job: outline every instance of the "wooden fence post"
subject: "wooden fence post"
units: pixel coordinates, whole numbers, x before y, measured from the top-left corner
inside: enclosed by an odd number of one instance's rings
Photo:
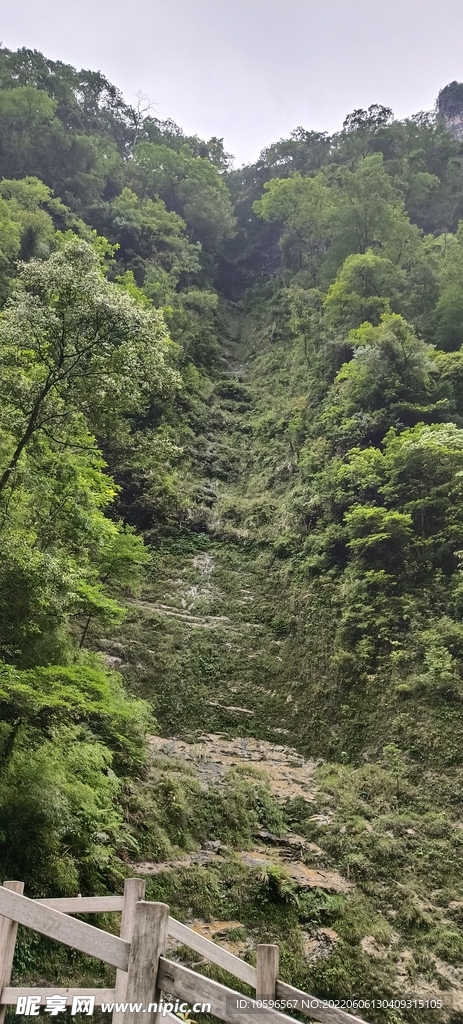
[[[0,916],[0,993],[3,988],[10,986],[11,972],[15,948],[16,939],[18,924],[7,917]],[[24,888],[24,882],[20,881],[5,881],[2,886],[22,895]],[[3,1024],[6,1007],[0,1005],[0,1024]]]
[[[135,919],[135,910],[137,902],[144,899],[146,883],[143,879],[135,878],[127,878],[124,884],[124,893],[120,937],[127,941],[132,942]],[[115,994],[115,1002],[121,1002],[125,1001],[127,988],[128,974],[120,969],[117,969],[116,975]],[[115,1009],[112,1016],[112,1024],[122,1024],[124,1017],[122,1012]]]
[[[127,1009],[124,1015],[124,1024],[141,1024],[145,1022],[150,1003],[159,1003],[161,995],[158,983],[159,958],[165,954],[168,931],[169,907],[165,904],[140,901],[136,904],[134,925],[129,962],[127,987],[125,1000],[129,1003],[141,1003],[141,1011]],[[150,1019],[151,1024],[157,1024],[160,1015],[157,1011]]]
[[[257,949],[257,967],[256,1000],[263,1000],[275,999],[276,995],[276,983],[278,978],[279,964],[279,949],[278,945],[270,944],[258,944]]]

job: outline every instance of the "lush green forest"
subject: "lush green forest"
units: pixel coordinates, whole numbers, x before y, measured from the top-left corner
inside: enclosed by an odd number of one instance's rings
[[[238,918],[249,932],[282,945],[282,974],[299,986],[329,997],[457,991],[443,1017],[459,1021],[463,1012],[462,936],[463,677],[463,144],[447,130],[446,114],[461,107],[463,87],[454,82],[440,93],[437,111],[395,121],[392,110],[376,104],[349,114],[334,137],[300,128],[267,148],[256,163],[236,170],[221,140],[186,136],[177,125],[131,108],[105,76],[48,60],[37,51],[0,49],[0,857],[3,878],[21,878],[32,896],[118,891],[138,861],[159,861],[220,838],[232,852],[225,866],[157,874],[151,889],[184,916]],[[173,758],[151,764],[147,739],[152,733],[193,742],[208,732],[285,744],[317,762],[314,799],[276,803],[262,777],[239,769],[207,793]],[[298,829],[351,884],[350,895],[334,896],[316,888],[301,894],[279,868],[262,877],[232,859],[261,827]],[[302,934],[323,924],[335,929],[339,943],[327,958],[304,959]],[[16,971],[45,971],[49,947],[23,938]],[[407,1008],[369,1014],[375,1020],[419,1019]]]

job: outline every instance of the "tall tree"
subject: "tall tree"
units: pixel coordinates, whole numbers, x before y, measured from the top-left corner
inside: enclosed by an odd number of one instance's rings
[[[46,433],[63,445],[72,444],[72,430],[76,415],[83,413],[92,429],[105,431],[114,416],[145,407],[153,391],[161,392],[174,386],[177,379],[165,362],[168,338],[163,319],[156,311],[141,307],[127,294],[105,280],[97,253],[87,242],[75,241],[68,244],[44,263],[34,260],[22,266],[16,294],[8,304],[0,321],[0,352],[3,430],[4,434],[0,495],[9,484],[24,451],[38,433]]]

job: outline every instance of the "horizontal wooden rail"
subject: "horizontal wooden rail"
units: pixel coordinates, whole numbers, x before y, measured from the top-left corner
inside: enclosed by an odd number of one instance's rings
[[[51,908],[67,914],[83,914],[117,912],[121,912],[123,908],[124,896],[108,896],[86,897],[77,896],[79,897],[68,897],[44,899],[34,899],[35,903]]]
[[[188,947],[192,949],[252,987],[256,987],[257,970],[227,950],[201,935],[190,928],[170,917],[169,916],[168,927],[168,934]]]
[[[255,989],[257,973],[256,969],[222,947],[169,916],[168,927],[168,934],[188,947],[222,968]],[[119,912],[123,910],[123,896],[104,896],[102,897],[77,897],[42,899],[35,899],[35,903],[57,910],[65,914]]]
[[[162,989],[176,998],[184,999],[190,1002],[205,1002],[211,1004],[211,1013],[230,1024],[249,1024],[249,1012],[236,1010],[229,1004],[243,998],[242,994],[186,968],[184,966],[160,957],[159,982]],[[323,1006],[324,1000],[297,989],[281,981],[276,982],[276,999],[297,1001],[297,1005],[294,1009],[326,1024],[367,1024],[364,1020],[340,1009]],[[260,1024],[289,1024],[295,1020],[278,1009],[260,1009],[258,1013]]]
[[[187,968],[180,964],[161,957],[159,963],[158,981],[161,990],[176,998],[183,999],[191,1004],[198,1003],[210,1004],[212,1015],[231,1024],[250,1024],[250,1012],[235,1010],[233,1004],[244,998],[242,993],[233,990]],[[276,1009],[259,1010],[258,1016],[260,1024],[294,1024],[294,1019]]]
[[[277,980],[276,985],[276,998],[282,1000],[298,1000],[297,1011],[307,1015],[311,1018],[321,1021],[324,1024],[367,1024],[364,1020],[354,1015],[340,1009],[333,1007],[325,1007],[321,1004],[328,1001],[318,997],[310,995],[284,982]],[[313,1007],[307,1008],[307,1002],[314,1003]]]
[[[66,998],[66,1005],[71,1005],[74,997],[95,996],[95,1004],[99,1006],[103,1003],[114,1002],[115,997],[115,993],[114,989],[96,989],[92,988],[84,989],[74,988],[14,987],[5,987],[0,994],[0,1005],[16,1005],[18,998],[26,996],[40,996],[41,1004],[45,1004],[47,998],[55,995],[59,995]]]
[[[118,937],[88,924],[76,920],[56,910],[39,904],[35,901],[0,886],[0,914],[53,939],[112,965],[127,971],[131,944]]]

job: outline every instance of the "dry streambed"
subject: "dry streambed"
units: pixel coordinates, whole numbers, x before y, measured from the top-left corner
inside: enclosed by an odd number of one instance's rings
[[[204,734],[193,745],[177,739],[150,738],[153,759],[170,757],[183,761],[194,771],[199,782],[205,787],[222,782],[230,769],[247,764],[260,771],[266,779],[273,794],[282,801],[288,798],[299,797],[311,802],[315,794],[314,771],[316,762],[305,759],[297,752],[287,747],[253,739],[230,738],[216,734]],[[256,835],[256,844],[251,850],[233,851],[233,857],[249,867],[262,870],[278,866],[299,890],[316,887],[334,893],[347,892],[353,886],[336,871],[324,870],[317,862],[324,857],[322,849],[294,832],[277,835],[261,828]],[[221,863],[230,853],[219,840],[210,840],[201,850],[182,855],[179,859],[162,862],[142,862],[135,865],[137,872],[148,876],[190,867]],[[240,956],[255,943],[243,934],[244,930],[239,921],[206,921],[195,919],[188,923],[197,931]],[[333,929],[315,929],[307,939],[306,955],[309,959],[329,955],[338,938]]]
[[[316,790],[314,773],[316,762],[305,758],[289,747],[251,738],[231,738],[225,735],[204,733],[194,744],[171,738],[151,737],[152,760],[170,758],[182,761],[192,770],[203,787],[220,784],[231,769],[246,764],[262,773],[274,795],[281,801],[298,797],[312,803]],[[318,845],[293,832],[276,835],[263,828],[257,832],[253,849],[230,852],[217,840],[209,840],[202,849],[162,863],[147,862],[134,865],[137,872],[149,876],[182,868],[219,864],[231,855],[249,867],[264,871],[273,866],[280,867],[299,891],[316,888],[332,893],[355,893],[352,883],[336,871],[323,869],[324,852]],[[378,943],[371,935],[365,935],[360,944],[363,954],[375,961],[391,960],[394,964],[398,997],[410,996],[411,987],[423,999],[440,999],[445,1009],[445,1019],[463,1013],[463,969],[443,962],[436,957],[430,956],[440,981],[418,970],[412,951],[405,946],[396,932],[392,932],[389,945]],[[187,922],[198,933],[216,942],[236,955],[246,958],[248,952],[255,948],[255,937],[249,935],[238,920],[204,920],[193,918]],[[330,957],[340,941],[339,936],[333,928],[313,927],[303,931],[304,958],[310,963]],[[313,815],[320,825],[329,820],[320,815]],[[172,941],[170,946],[173,956],[178,943]]]
[[[299,798],[312,801],[315,793],[314,772],[316,762],[304,759],[300,754],[290,748],[265,741],[248,738],[231,739],[217,734],[205,734],[193,745],[180,740],[151,737],[151,748],[154,756],[172,757],[182,760],[192,768],[201,784],[205,786],[222,781],[229,770],[246,763],[263,773],[273,794],[280,800]],[[262,829],[257,836],[260,841],[252,850],[234,851],[234,856],[248,866],[263,869],[277,865],[283,867],[287,876],[301,889],[315,887],[334,892],[344,892],[351,888],[351,884],[336,871],[324,871],[316,863],[323,855],[321,848],[294,833],[286,833],[281,837]],[[223,859],[222,847],[219,841],[212,841],[203,850],[183,856],[181,860],[155,864],[139,864],[137,868],[147,874],[155,874],[179,866],[202,865]],[[306,860],[311,860],[314,866],[307,866]]]
[[[204,788],[223,781],[230,769],[247,764],[263,774],[273,794],[281,801],[298,797],[311,802],[315,794],[314,770],[317,762],[306,759],[297,752],[285,746],[251,738],[231,738],[218,734],[203,734],[194,744],[171,738],[152,737],[150,743],[153,759],[171,757],[186,763]],[[256,835],[256,844],[251,850],[233,851],[233,857],[249,867],[264,870],[274,866],[280,866],[299,890],[317,887],[333,893],[347,892],[353,885],[336,871],[325,870],[316,863],[323,858],[322,848],[293,832],[277,835],[261,828]],[[255,946],[254,940],[245,934],[242,924],[238,921],[192,919],[188,924],[198,933],[218,943],[238,956],[244,956],[247,950]],[[176,860],[137,863],[136,872],[150,876],[177,869],[221,863],[229,853],[219,840],[210,840],[203,849],[187,854]],[[329,956],[339,939],[334,929],[318,927],[305,936],[304,951],[308,960]],[[170,946],[173,953],[178,944],[171,940]]]
[[[314,772],[317,762],[305,759],[297,752],[287,747],[252,738],[238,738],[232,739],[220,734],[204,734],[193,744],[170,738],[152,737],[150,742],[153,755],[170,756],[183,760],[194,770],[199,781],[205,785],[222,780],[229,769],[246,763],[263,772],[274,795],[281,799],[300,797],[312,802],[315,793]]]

